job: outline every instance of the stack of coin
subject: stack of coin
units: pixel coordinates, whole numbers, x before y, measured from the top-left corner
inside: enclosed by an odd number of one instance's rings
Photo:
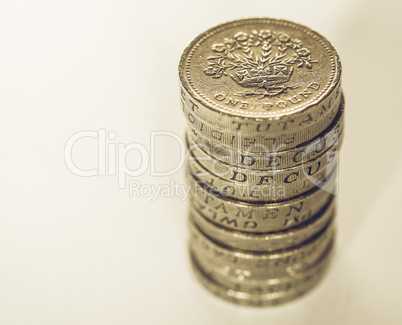
[[[190,234],[190,252],[193,268],[199,279],[207,288],[220,297],[240,304],[256,306],[273,305],[291,300],[308,291],[320,280],[329,262],[334,240],[335,194],[337,190],[337,159],[344,128],[344,100],[341,89],[341,66],[335,49],[324,37],[304,26],[284,20],[264,18],[252,18],[228,22],[209,29],[194,39],[184,51],[179,66],[182,110],[188,122],[185,138],[188,148],[187,175],[191,196],[189,214]]]

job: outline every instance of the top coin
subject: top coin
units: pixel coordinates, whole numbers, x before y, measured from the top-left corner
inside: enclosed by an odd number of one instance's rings
[[[214,27],[197,36],[183,52],[179,66],[182,100],[195,115],[209,123],[234,131],[245,131],[256,126],[248,124],[241,125],[242,120],[259,123],[268,120],[278,125],[269,131],[284,132],[283,122],[287,123],[286,130],[300,128],[320,120],[330,109],[340,91],[341,67],[338,55],[332,45],[321,35],[304,26],[286,20],[265,18],[250,18],[228,22]]]

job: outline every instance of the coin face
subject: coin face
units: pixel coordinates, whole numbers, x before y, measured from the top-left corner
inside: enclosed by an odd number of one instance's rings
[[[206,110],[240,118],[275,119],[301,114],[306,118],[317,119],[313,111],[311,116],[304,116],[306,112],[332,94],[339,85],[341,71],[338,56],[335,50],[325,38],[308,28],[289,21],[264,18],[253,18],[229,22],[210,29],[198,36],[187,48],[184,52],[179,66],[181,83],[191,99],[187,104],[201,115],[207,114]]]

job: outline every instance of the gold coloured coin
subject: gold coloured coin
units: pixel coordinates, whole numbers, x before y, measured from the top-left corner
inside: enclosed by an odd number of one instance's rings
[[[207,186],[221,195],[228,198],[242,200],[246,202],[258,202],[263,203],[283,201],[288,199],[292,199],[305,193],[318,186],[322,187],[329,183],[330,179],[329,176],[337,167],[337,161],[334,159],[326,165],[317,165],[315,170],[304,171],[282,170],[276,172],[272,177],[267,179],[260,184],[254,184],[250,185],[246,183],[233,180],[229,180],[219,177],[201,166],[197,161],[191,160],[187,160],[187,164],[188,174],[192,175],[195,180]]]
[[[248,18],[230,21],[211,28],[197,36],[185,49],[179,62],[180,93],[181,107],[187,121],[186,144],[188,151],[186,176],[190,189],[189,227],[190,231],[189,248],[194,269],[201,282],[215,294],[229,301],[250,306],[269,306],[292,300],[310,290],[322,277],[329,262],[334,243],[338,165],[338,153],[343,141],[345,102],[341,86],[341,64],[336,50],[323,36],[305,26],[281,19],[265,18]]]
[[[199,281],[211,292],[218,297],[237,304],[256,307],[269,306],[273,306],[287,302],[296,299],[310,290],[321,280],[327,269],[330,262],[333,245],[330,245],[318,262],[310,268],[291,277],[283,279],[270,279],[266,281],[260,281],[255,284],[248,284],[243,282],[227,283],[223,284],[211,277],[211,273],[202,269],[197,260],[191,252],[191,263],[194,271]]]
[[[307,241],[300,245],[287,249],[274,252],[260,252],[237,250],[231,248],[215,242],[210,238],[190,219],[191,236],[190,239],[190,246],[194,255],[202,268],[208,271],[213,271],[216,277],[228,279],[231,281],[241,281],[253,283],[263,280],[290,276],[311,266],[320,258],[333,238],[333,221],[332,219],[321,232],[313,236]]]
[[[265,233],[285,230],[302,224],[306,222],[316,215],[325,206],[329,204],[336,192],[336,175],[330,175],[330,185],[327,189],[315,188],[305,194],[294,199],[273,203],[266,204],[262,203],[249,203],[224,197],[215,192],[203,184],[198,182],[193,178],[189,176],[190,194],[190,203],[201,214],[210,221],[219,226],[237,231],[249,233]]]
[[[210,221],[192,206],[190,208],[190,218],[199,228],[202,232],[215,242],[229,248],[247,251],[260,252],[270,252],[287,249],[293,247],[298,246],[324,229],[335,214],[335,201],[334,199],[321,209],[322,210],[306,222],[296,227],[282,231],[267,233],[248,233],[231,230],[218,225]]]
[[[273,170],[291,168],[310,161],[322,154],[322,152],[333,146],[340,148],[343,140],[344,118],[344,102],[343,99],[337,116],[327,130],[307,142],[288,150],[271,153],[253,153],[235,150],[231,147],[223,145],[218,142],[214,142],[191,130],[191,128],[186,131],[186,141],[190,149],[197,145],[201,151],[206,155],[212,157],[220,162],[233,166],[243,167],[252,170]]]
[[[256,132],[249,134],[244,133],[241,129],[236,132],[230,132],[213,124],[209,124],[193,115],[186,107],[182,101],[183,112],[188,121],[188,125],[193,133],[205,138],[212,142],[218,143],[222,145],[230,146],[236,150],[259,153],[275,153],[293,148],[310,140],[312,136],[316,136],[323,132],[333,121],[339,111],[342,96],[336,97],[335,103],[331,108],[332,113],[329,117],[325,118],[321,121],[311,124],[307,127],[301,127],[297,130],[287,133],[274,134],[267,128],[265,132]]]
[[[179,73],[181,84],[181,97],[187,107],[203,121],[229,132],[236,132],[240,130],[244,134],[266,133],[275,134],[290,133],[304,127],[322,122],[322,130],[315,134],[311,133],[313,138],[327,128],[337,113],[331,110],[340,92],[341,67],[337,53],[331,44],[321,35],[304,26],[289,21],[266,18],[250,18],[232,21],[215,26],[196,37],[184,51],[179,64]]]
[[[195,160],[201,167],[217,177],[232,182],[243,184],[247,184],[247,186],[254,186],[280,184],[288,184],[293,180],[286,175],[301,175],[312,176],[337,158],[338,152],[338,146],[327,147],[322,151],[320,155],[309,161],[293,167],[285,169],[251,170],[244,167],[239,167],[223,163],[218,160],[211,157],[204,153],[197,145],[193,145],[189,150],[189,154],[187,156],[187,160]],[[299,180],[304,180],[300,176]]]

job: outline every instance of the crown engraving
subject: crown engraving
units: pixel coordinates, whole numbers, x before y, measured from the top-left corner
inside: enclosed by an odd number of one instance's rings
[[[297,39],[293,39],[288,35],[281,32],[277,32],[266,29],[259,31],[255,30],[250,33],[240,32],[236,33],[233,38],[225,38],[223,43],[216,43],[212,45],[213,56],[207,57],[208,65],[204,72],[206,75],[217,79],[223,76],[229,76],[239,85],[246,88],[255,88],[251,91],[238,92],[234,95],[241,97],[257,96],[260,98],[269,97],[273,97],[285,92],[289,89],[296,89],[297,85],[289,85],[288,83],[294,71],[294,67],[312,69],[314,64],[318,62],[312,59],[310,50],[303,46],[302,42]]]

